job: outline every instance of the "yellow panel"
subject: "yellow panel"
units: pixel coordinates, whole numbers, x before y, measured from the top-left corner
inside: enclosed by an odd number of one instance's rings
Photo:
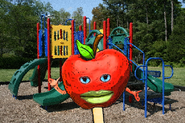
[[[72,49],[71,32],[71,24],[70,26],[62,25],[51,25],[51,55],[53,59],[58,58],[68,58],[72,53]]]
[[[98,30],[103,34],[103,29]]]

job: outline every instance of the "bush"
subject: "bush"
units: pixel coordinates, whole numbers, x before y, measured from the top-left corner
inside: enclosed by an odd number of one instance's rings
[[[34,59],[29,58],[19,57],[1,57],[0,60],[0,68],[3,69],[18,69],[25,63]]]

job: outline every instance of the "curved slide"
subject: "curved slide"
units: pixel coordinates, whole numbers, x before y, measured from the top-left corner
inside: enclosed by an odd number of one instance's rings
[[[37,65],[34,69],[32,76],[29,78],[31,85],[32,86],[37,87],[38,85],[38,74]],[[44,80],[46,74],[47,68],[47,62],[46,62],[40,65],[40,75],[41,83],[42,85],[42,81]]]
[[[162,93],[162,80],[155,77],[152,77],[154,76],[148,74],[147,81],[147,86],[155,92],[160,93]],[[166,96],[170,95],[173,90],[174,92],[174,88],[173,84],[169,83],[165,83],[167,82],[163,83],[165,84],[165,94]],[[136,73],[136,74],[139,79],[143,78],[143,71],[140,69],[138,69]],[[133,64],[132,66],[133,66],[132,68],[134,69],[132,69],[134,72],[137,66]]]
[[[18,92],[19,86],[25,74],[31,69],[32,69],[37,66],[47,62],[47,58],[41,58],[39,59],[35,59],[32,61],[26,63],[20,67],[20,69],[15,72],[11,79],[10,84],[9,82],[9,87],[8,87],[11,93],[15,96],[17,96]]]
[[[61,94],[53,88],[54,89],[52,89],[49,91],[42,93],[38,93],[33,95],[33,100],[43,106],[55,105],[56,104],[60,103],[65,100],[69,98],[69,95],[67,94],[63,95]],[[58,85],[60,89],[65,90],[63,83],[64,82],[60,82]]]

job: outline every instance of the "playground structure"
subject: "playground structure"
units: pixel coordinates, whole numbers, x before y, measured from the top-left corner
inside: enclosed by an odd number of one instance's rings
[[[94,30],[90,30],[90,26],[89,28],[90,32],[88,36],[86,34],[86,16],[84,16],[83,21],[83,32],[81,26],[79,27],[79,31],[75,31],[75,20],[70,19],[66,21],[71,21],[71,25],[50,25],[50,19],[48,18],[46,24],[46,19],[45,15],[41,15],[41,20],[41,24],[37,23],[37,59],[26,63],[18,70],[14,74],[10,82],[9,87],[10,92],[16,97],[18,94],[18,89],[22,79],[27,72],[31,69],[35,68],[34,70],[32,79],[38,78],[31,81],[31,85],[36,86],[38,85],[38,94],[34,94],[33,98],[35,102],[39,103],[40,105],[45,106],[57,104],[69,98],[68,94],[63,95],[53,88],[52,90],[49,82],[48,85],[48,92],[41,93],[41,83],[44,78],[47,69],[48,75],[48,81],[51,76],[51,60],[60,60],[60,82],[62,79],[61,71],[62,67],[62,63],[61,59],[67,58],[71,55],[78,54],[77,46],[75,41],[78,40],[83,44],[92,45],[97,34],[101,34],[100,30],[96,30],[96,22],[94,22]],[[173,74],[173,68],[170,66],[172,69],[172,73],[170,77],[164,77],[164,68],[168,65],[164,65],[164,61],[160,58],[149,58],[145,63],[145,56],[144,52],[135,46],[132,42],[132,23],[130,23],[130,28],[129,34],[124,28],[120,27],[115,28],[110,34],[110,21],[108,18],[107,21],[103,21],[103,32],[104,36],[98,45],[98,49],[101,50],[109,48],[110,49],[116,47],[129,59],[132,70],[136,78],[144,82],[145,84],[145,88],[144,92],[145,96],[141,101],[145,102],[145,118],[147,115],[147,101],[149,101],[162,104],[163,110],[163,115],[164,113],[165,95],[170,95],[174,88],[172,84],[166,83],[165,84],[164,79],[171,78]],[[162,80],[161,80],[149,74],[155,73],[159,73],[156,71],[148,71],[148,61],[153,60],[162,60]],[[138,66],[132,59],[132,51],[133,47],[139,50],[143,55],[143,66]],[[147,91],[147,86],[152,90],[157,93],[161,93],[162,95],[156,98],[148,98]],[[123,94],[123,110],[125,110],[125,91]],[[122,50],[116,46],[118,44],[124,44],[124,50]],[[63,83],[61,82],[58,85],[59,88],[63,90],[65,89]],[[42,23],[43,18],[45,23],[43,25]],[[44,25],[44,29],[41,28]]]

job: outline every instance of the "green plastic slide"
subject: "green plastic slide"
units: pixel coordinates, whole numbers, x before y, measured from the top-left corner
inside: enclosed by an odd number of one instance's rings
[[[38,74],[37,65],[34,69],[32,76],[29,78],[31,85],[32,86],[37,87],[38,85]],[[41,84],[44,79],[46,74],[47,68],[47,62],[46,62],[40,65],[40,74]]]
[[[35,59],[32,61],[26,63],[20,67],[20,69],[15,72],[10,81],[9,86],[10,87],[8,87],[11,93],[15,96],[17,96],[18,92],[19,86],[25,74],[31,69],[32,69],[37,66],[47,62],[47,58],[42,58],[38,59]]]
[[[49,91],[42,93],[38,93],[33,95],[33,100],[43,106],[46,106],[58,104],[69,98],[69,95],[67,94],[63,95],[61,94],[53,88],[54,89],[52,89]],[[58,85],[60,89],[65,90],[63,83],[64,82],[60,82]]]
[[[147,86],[155,92],[160,93],[162,93],[162,80],[158,78],[151,76],[153,75],[148,75],[147,78]],[[165,94],[166,96],[170,95],[173,90],[174,92],[174,88],[173,84],[169,83],[165,83],[167,82],[163,83],[165,84]],[[143,78],[143,71],[140,69],[138,69],[136,73],[136,74],[139,79]],[[134,72],[137,66],[133,64],[132,66],[134,67],[132,69],[133,71]]]

